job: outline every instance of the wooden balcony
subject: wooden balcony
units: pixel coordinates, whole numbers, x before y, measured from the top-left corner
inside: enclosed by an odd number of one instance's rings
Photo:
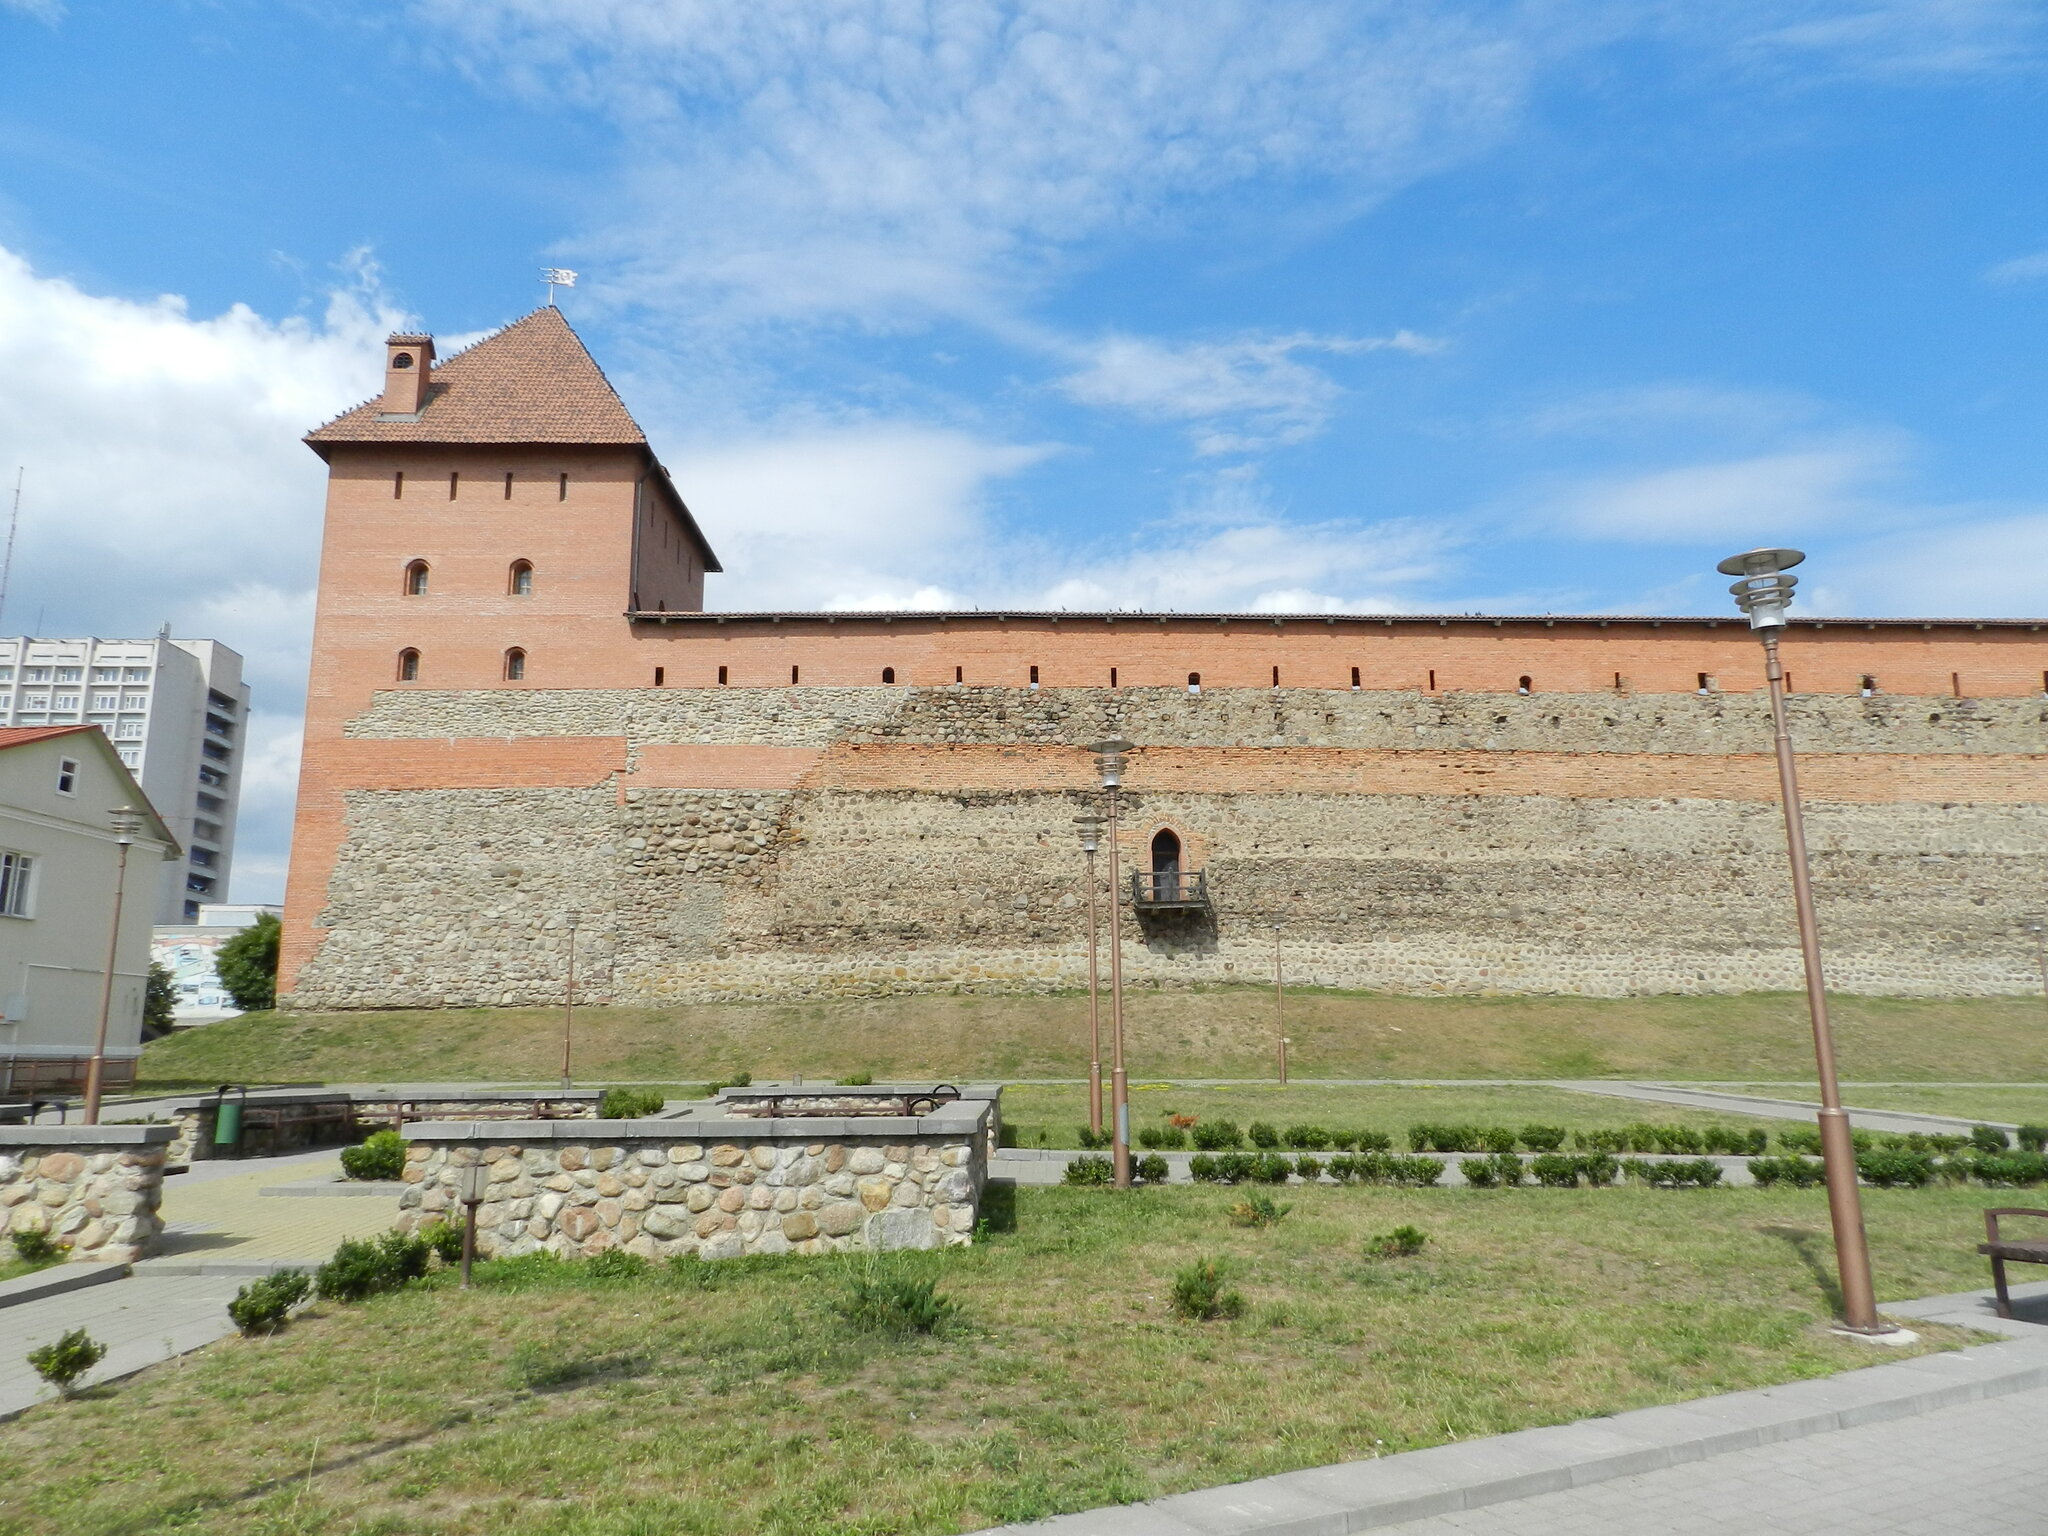
[[[1206,910],[1210,905],[1205,871],[1159,872],[1133,871],[1130,876],[1132,904],[1138,911],[1188,910]]]

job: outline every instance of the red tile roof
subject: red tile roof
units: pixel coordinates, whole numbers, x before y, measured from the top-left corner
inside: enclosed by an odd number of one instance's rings
[[[98,730],[99,726],[88,724],[13,727],[0,728],[0,750],[31,743],[49,738],[90,730]]]
[[[580,339],[554,306],[544,306],[434,366],[427,401],[418,419],[380,420],[381,396],[349,410],[306,436],[312,446],[345,442],[646,444],[646,437]]]

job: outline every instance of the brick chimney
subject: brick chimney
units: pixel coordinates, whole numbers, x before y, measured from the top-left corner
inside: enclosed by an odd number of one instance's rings
[[[427,401],[430,369],[435,355],[432,336],[423,334],[394,333],[387,340],[387,369],[380,414],[384,416],[416,417]]]

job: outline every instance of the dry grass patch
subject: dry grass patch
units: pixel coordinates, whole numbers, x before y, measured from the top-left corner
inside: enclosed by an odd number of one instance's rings
[[[1016,1228],[968,1251],[894,1258],[906,1275],[932,1277],[961,1310],[930,1335],[856,1326],[842,1310],[848,1276],[840,1262],[788,1259],[668,1267],[637,1279],[597,1279],[580,1266],[533,1262],[490,1266],[468,1294],[442,1281],[302,1319],[277,1338],[226,1341],[185,1362],[29,1415],[0,1437],[0,1530],[12,1536],[125,1536],[166,1531],[631,1536],[658,1531],[818,1536],[946,1532],[1865,1365],[1873,1353],[1827,1333],[1825,1207],[1819,1191],[1476,1191],[1301,1188],[1278,1226],[1233,1228],[1225,1190],[1177,1188],[1138,1193],[1019,1189]],[[1882,1295],[1924,1294],[1981,1282],[1972,1232],[1981,1199],[1965,1191],[1870,1192],[1869,1215]],[[1166,1302],[1176,1270],[1207,1254],[1223,1258],[1248,1307],[1235,1322],[1182,1322]],[[1373,1258],[1367,1240],[1406,1223],[1430,1235],[1419,1256]]]

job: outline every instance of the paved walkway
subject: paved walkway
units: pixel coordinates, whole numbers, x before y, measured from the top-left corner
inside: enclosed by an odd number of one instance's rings
[[[1547,1086],[1600,1096],[1625,1098],[1705,1112],[1795,1120],[1812,1124],[1820,1106],[1817,1102],[1775,1098],[1729,1091],[1654,1082],[1620,1082],[1600,1080],[1556,1081]],[[1916,1112],[1859,1108],[1849,1104],[1850,1117],[1855,1127],[1882,1132],[1909,1133],[1966,1134],[1973,1124],[1990,1124],[2009,1131],[2017,1129],[2012,1123],[1974,1120]]]

